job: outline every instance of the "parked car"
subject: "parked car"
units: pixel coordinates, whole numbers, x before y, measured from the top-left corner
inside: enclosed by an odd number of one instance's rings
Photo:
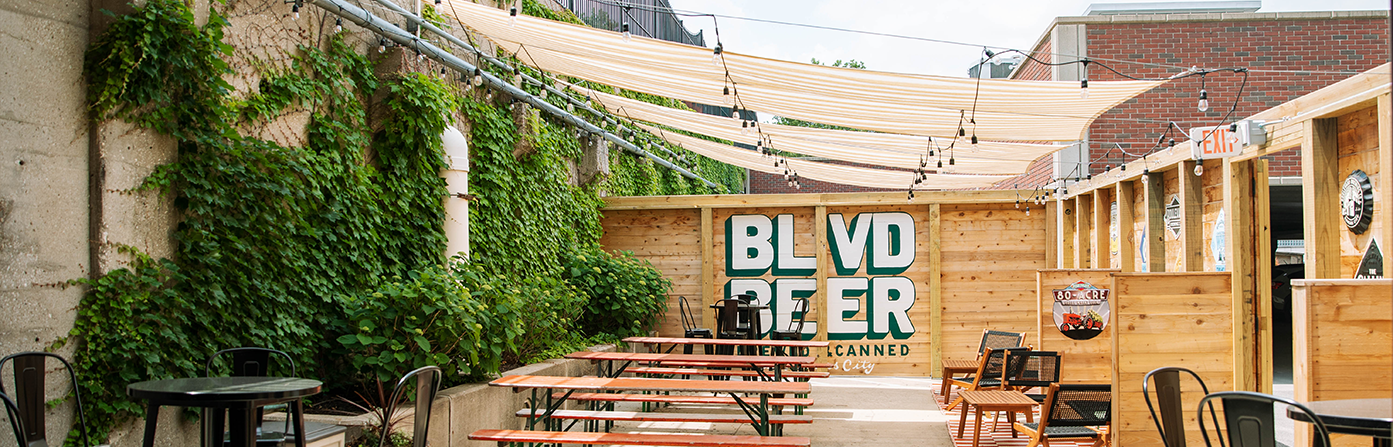
[[[1272,273],[1272,297],[1274,310],[1290,312],[1292,294],[1291,281],[1295,279],[1304,279],[1304,264],[1298,263],[1293,264],[1286,264],[1274,266]]]

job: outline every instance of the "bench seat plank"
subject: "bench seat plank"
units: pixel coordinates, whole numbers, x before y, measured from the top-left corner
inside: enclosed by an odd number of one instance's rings
[[[717,381],[649,378],[608,378],[512,375],[500,378],[490,382],[490,386],[512,387],[518,390],[529,388],[560,389],[595,391],[656,391],[734,393],[796,394],[807,394],[811,392],[811,385],[807,382],[733,381]]]
[[[648,434],[538,431],[510,430],[478,430],[469,435],[469,440],[484,441],[495,441],[501,443],[547,443],[601,445],[633,445],[695,447],[809,447],[812,441],[805,437],[775,437],[693,434]]]
[[[726,376],[757,377],[760,373],[750,370],[712,370],[689,368],[651,367],[629,367],[625,371],[637,374],[691,375],[712,376]],[[788,378],[825,378],[830,377],[830,372],[824,371],[782,371],[781,376]],[[766,374],[773,375],[772,372]]]
[[[662,403],[683,403],[717,405],[736,405],[736,401],[732,397],[714,396],[648,394],[577,393],[573,393],[568,397],[563,393],[554,393],[553,398],[558,399],[567,398],[571,400],[586,401],[639,402]],[[813,400],[809,398],[769,398],[768,403],[772,406],[800,406],[804,407],[813,405]],[[747,403],[752,402],[759,402],[757,397],[745,398]]]
[[[751,363],[739,364],[732,364],[728,362],[720,362],[688,361],[684,360],[682,361],[662,361],[656,363],[669,367],[748,367]],[[832,367],[833,365],[829,363],[809,363],[797,365],[787,366],[787,368],[808,369],[827,369]],[[761,367],[771,367],[776,365],[769,363],[765,363],[755,362],[754,365]]]
[[[655,412],[601,411],[575,410],[557,410],[550,417],[560,419],[654,422],[693,422],[716,423],[737,423],[742,424],[749,423],[750,419],[747,415],[739,413],[717,414]],[[813,422],[813,417],[806,415],[770,415],[770,424],[809,424]],[[522,409],[515,414],[519,417],[532,417],[532,409]]]

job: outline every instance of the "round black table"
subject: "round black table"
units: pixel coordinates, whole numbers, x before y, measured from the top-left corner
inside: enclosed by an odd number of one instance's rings
[[[320,392],[322,383],[318,380],[278,377],[204,377],[147,381],[128,385],[127,392],[130,397],[148,400],[143,446],[153,447],[159,406],[173,406],[227,409],[231,431],[231,442],[234,447],[254,447],[256,443],[255,414],[257,408],[287,401],[292,407],[290,413],[295,433],[295,442],[298,447],[304,447],[303,406],[299,399]],[[213,445],[221,445],[221,428],[214,428],[212,432]],[[216,424],[221,427],[221,417],[214,417]],[[214,411],[218,416],[222,411]]]
[[[1317,401],[1303,403],[1320,418],[1330,432],[1373,437],[1375,446],[1389,447],[1393,436],[1393,399],[1360,399]],[[1306,414],[1288,406],[1287,416],[1295,421],[1311,422]]]

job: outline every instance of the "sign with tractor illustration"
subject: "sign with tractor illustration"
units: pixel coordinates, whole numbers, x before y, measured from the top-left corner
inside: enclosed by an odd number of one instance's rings
[[[1065,288],[1053,290],[1054,303],[1053,312],[1055,324],[1064,335],[1075,340],[1088,340],[1102,333],[1110,316],[1109,290],[1097,288],[1085,281],[1079,281]]]

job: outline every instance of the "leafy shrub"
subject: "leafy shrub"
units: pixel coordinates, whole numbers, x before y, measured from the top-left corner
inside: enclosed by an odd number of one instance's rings
[[[661,319],[667,308],[667,294],[672,283],[646,260],[634,258],[630,252],[621,252],[613,257],[595,245],[586,248],[574,250],[563,272],[563,277],[574,287],[589,297],[587,310],[581,321],[582,328],[589,334],[606,333],[621,337],[643,335]]]

